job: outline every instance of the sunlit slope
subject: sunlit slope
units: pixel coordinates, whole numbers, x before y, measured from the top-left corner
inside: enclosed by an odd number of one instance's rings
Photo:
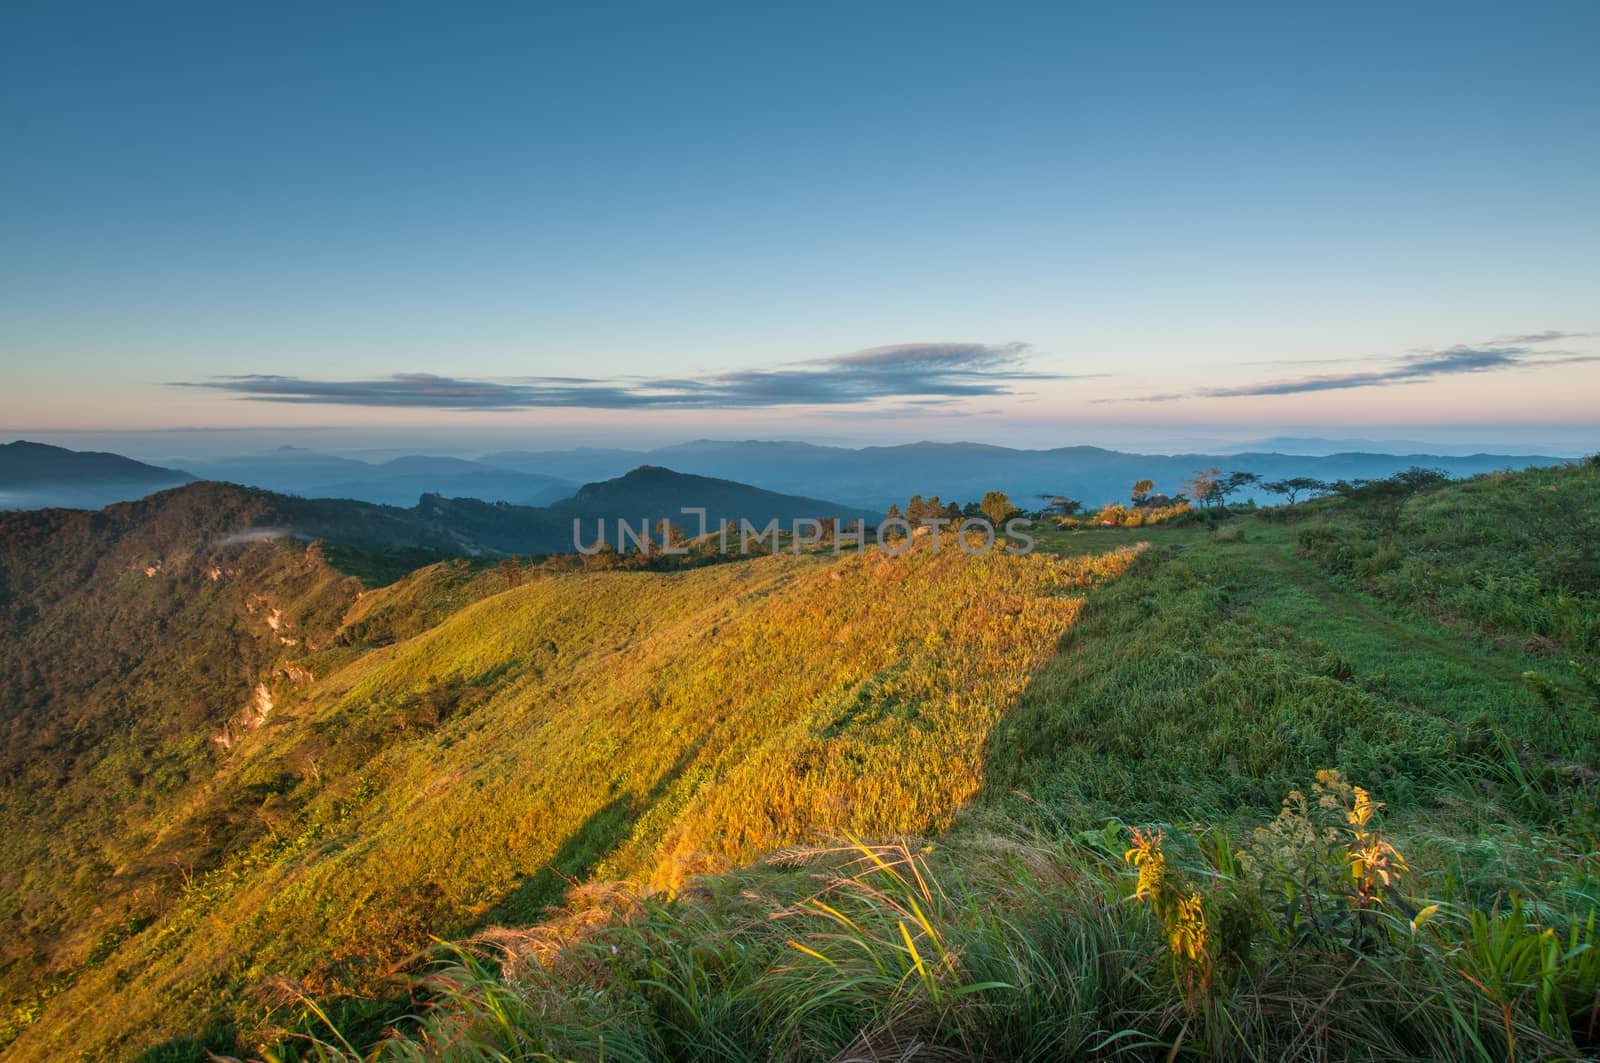
[[[982,784],[982,754],[991,729],[1078,614],[1083,589],[1128,567],[1133,550],[1092,558],[970,557],[947,546],[936,555],[922,546],[903,557],[768,557],[674,573],[606,573],[551,577],[471,603],[422,633],[385,646],[331,645],[300,662],[312,680],[286,689],[270,720],[239,739],[214,788],[261,793],[268,837],[187,888],[172,914],[129,938],[46,1009],[11,1048],[15,1058],[51,1058],[67,1048],[116,1055],[218,1022],[249,1032],[267,1021],[288,987],[323,995],[366,989],[434,934],[460,933],[486,921],[532,921],[575,880],[598,874],[673,885],[687,873],[726,866],[785,843],[853,831],[892,835],[941,827]],[[377,616],[393,589],[354,607]]]
[[[98,513],[67,511],[7,514],[0,518],[0,826],[0,1000],[8,1004],[89,953],[109,926],[159,910],[180,870],[205,869],[252,831],[252,824],[227,815],[194,824],[193,834],[174,833],[171,825],[221,757],[211,739],[237,714],[252,706],[258,684],[278,680],[280,666],[331,637],[360,588],[323,562],[319,551],[304,544],[227,540],[260,513],[255,498],[199,484],[156,500],[115,506]]]
[[[1165,527],[1044,532],[1041,545],[1074,553],[1147,537],[1151,548],[1123,577],[1089,595],[1081,617],[992,729],[984,797],[939,837],[860,849],[832,840],[643,900],[624,882],[578,890],[565,913],[532,928],[500,927],[442,956],[420,1024],[396,1023],[402,1039],[384,1041],[384,1025],[304,1013],[303,1030],[361,1047],[316,1055],[322,1060],[607,1059],[1078,1059],[1117,1053],[1140,1059],[1598,1059],[1595,843],[1600,797],[1600,665],[1582,641],[1594,622],[1593,516],[1600,462],[1444,485],[1416,475],[1316,503]],[[302,1058],[295,1038],[274,1059]]]

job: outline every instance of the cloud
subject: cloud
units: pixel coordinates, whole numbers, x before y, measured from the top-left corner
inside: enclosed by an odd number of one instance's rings
[[[1230,397],[1287,394],[1377,386],[1400,383],[1410,383],[1437,376],[1481,372],[1518,365],[1528,349],[1517,347],[1485,348],[1456,347],[1433,355],[1414,358],[1388,369],[1341,374],[1316,375],[1249,385],[1203,389],[1199,394],[1210,397]]]
[[[211,550],[217,550],[237,545],[271,541],[288,537],[295,537],[293,530],[285,527],[270,527],[244,530],[230,534],[211,543]]]
[[[176,386],[221,390],[248,400],[283,403],[484,410],[525,408],[538,405],[584,405],[557,401],[561,397],[580,393],[592,396],[594,404],[621,406],[626,396],[621,389],[603,386],[597,381],[577,381],[566,378],[505,383],[459,379],[423,373],[399,373],[386,378],[350,381],[327,381],[277,375],[254,374],[223,377],[201,382],[179,382]]]
[[[1201,388],[1186,392],[1155,394],[1125,399],[1103,399],[1098,402],[1162,402],[1193,398],[1220,398],[1274,396],[1420,383],[1437,377],[1600,361],[1600,355],[1561,350],[1538,350],[1537,345],[1589,334],[1549,331],[1502,338],[1485,344],[1456,346],[1417,353],[1398,359],[1389,359],[1387,367],[1336,374],[1319,374],[1240,385]]]
[[[483,381],[406,372],[384,378],[349,381],[327,381],[277,375],[249,374],[175,385],[223,391],[247,400],[280,403],[475,410],[508,410],[547,407],[610,409],[671,408],[750,408],[803,405],[840,406],[890,400],[947,403],[970,397],[1014,394],[1018,382],[1063,379],[1057,375],[1026,370],[1027,344],[993,344],[940,342],[892,345],[769,368],[678,378],[637,378],[533,377],[502,381]]]
[[[1586,338],[1595,334],[1586,332],[1569,332],[1548,330],[1540,332],[1521,334],[1502,337],[1488,342],[1492,344],[1538,344],[1570,339]]]

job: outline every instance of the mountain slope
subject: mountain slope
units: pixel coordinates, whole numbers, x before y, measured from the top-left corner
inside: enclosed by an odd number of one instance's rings
[[[8,932],[0,956],[0,984],[13,994],[70,955],[83,955],[117,919],[143,919],[140,896],[161,893],[178,867],[199,872],[252,834],[249,796],[175,834],[172,828],[217,753],[211,740],[235,717],[270,714],[255,690],[282,682],[281,662],[328,637],[360,587],[329,568],[314,549],[238,535],[263,513],[263,498],[199,484],[151,502],[128,503],[97,513],[61,510],[7,515],[0,522],[0,734],[0,817],[29,829],[7,831],[10,860],[0,872]]]
[[[645,514],[668,517],[681,524],[692,524],[694,519],[680,515],[681,507],[699,507],[707,510],[706,519],[713,529],[722,518],[734,523],[743,518],[761,525],[772,519],[787,523],[798,518],[837,517],[847,521],[861,519],[871,526],[882,517],[883,509],[848,507],[814,498],[782,494],[725,479],[685,474],[667,468],[645,465],[615,479],[585,485],[570,498],[552,505],[550,509],[568,514],[615,519],[641,519]]]
[[[882,514],[815,499],[780,494],[725,480],[690,475],[647,465],[611,480],[585,485],[571,497],[541,508],[504,506],[471,499],[424,496],[414,511],[420,520],[457,536],[464,546],[503,553],[570,553],[575,550],[576,521],[585,546],[596,542],[596,520],[605,522],[608,545],[618,546],[617,520],[626,521],[634,530],[647,521],[653,530],[665,519],[692,536],[700,532],[696,517],[680,512],[685,507],[706,509],[708,530],[715,531],[721,518],[736,527],[742,518],[760,527],[775,519],[786,532],[794,519],[834,517],[875,525]]]
[[[138,861],[125,855],[97,883],[126,934],[86,941],[54,962],[65,987],[11,1049],[17,1059],[53,1054],[70,1045],[115,1055],[214,1019],[248,1028],[259,1021],[262,980],[285,974],[320,996],[375,988],[382,972],[437,933],[462,932],[486,919],[532,919],[566,890],[561,876],[625,873],[665,884],[749,858],[778,844],[847,830],[916,831],[939,827],[978,788],[985,735],[1079,607],[1082,590],[1127,568],[1133,553],[1073,562],[919,550],[904,557],[770,556],[689,571],[554,576],[467,602],[410,638],[394,641],[398,614],[415,610],[413,578],[349,603],[339,627],[305,643],[274,673],[239,677],[235,704],[265,681],[273,709],[192,764],[182,803],[161,808],[162,838],[197,836],[244,795],[259,803],[254,831],[217,862],[128,896],[119,876]],[[91,1021],[85,1006],[122,984],[116,1010]],[[167,564],[190,584],[198,561]]]
[[[1461,617],[1455,595],[1536,573],[1561,573],[1542,592],[1597,603],[1595,581],[1570,563],[1600,502],[1600,464],[1590,463],[1397,494],[1388,488],[1220,524],[1138,530],[1156,542],[1141,563],[1088,599],[1081,617],[990,734],[986,786],[969,812],[932,842],[833,843],[795,850],[664,897],[618,881],[578,889],[543,926],[498,928],[436,958],[447,994],[399,1039],[374,1044],[369,1060],[536,1057],[597,1059],[720,1058],[1099,1058],[1113,1045],[1136,1059],[1380,1058],[1433,1060],[1594,1058],[1600,1047],[1600,939],[1592,853],[1600,775],[1597,661],[1577,630],[1529,639],[1536,609]],[[1321,548],[1325,520],[1341,526],[1363,560],[1393,541],[1427,549],[1426,583],[1371,598]],[[1129,532],[1047,533],[1046,543],[1065,552],[1109,548]],[[1554,493],[1562,520],[1519,528]],[[341,1022],[358,1045],[373,1043],[375,1030]]]
[[[74,451],[58,447],[19,440],[0,446],[0,487],[47,482],[83,482],[106,483],[125,481],[149,482],[158,480],[179,481],[192,478],[180,471],[149,465],[111,453]]]

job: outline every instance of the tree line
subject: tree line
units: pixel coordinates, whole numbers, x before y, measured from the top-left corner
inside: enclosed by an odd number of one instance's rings
[[[944,503],[937,494],[926,497],[920,494],[912,494],[903,511],[898,504],[891,503],[887,515],[887,520],[904,520],[914,528],[931,521],[944,520],[955,526],[968,519],[984,519],[997,528],[1012,517],[1022,514],[1021,508],[1013,505],[1005,491],[988,491],[980,502],[968,502],[964,505],[954,502]]]
[[[1441,470],[1414,466],[1385,478],[1324,480],[1305,476],[1268,480],[1254,472],[1216,467],[1195,470],[1182,482],[1183,492],[1170,496],[1156,492],[1153,479],[1140,479],[1130,487],[1131,506],[1112,502],[1099,511],[1101,515],[1125,515],[1153,522],[1192,507],[1213,513],[1225,512],[1231,499],[1243,492],[1261,492],[1278,496],[1288,505],[1330,495],[1377,503],[1400,501],[1420,490],[1448,481],[1449,475]],[[1064,495],[1041,494],[1037,497],[1046,504],[1038,515],[1067,519],[1088,509],[1083,502]]]

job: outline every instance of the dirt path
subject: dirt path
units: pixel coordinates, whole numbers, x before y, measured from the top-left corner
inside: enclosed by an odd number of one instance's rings
[[[1321,606],[1327,622],[1337,625],[1357,625],[1360,630],[1394,644],[1449,661],[1464,669],[1498,681],[1519,684],[1527,664],[1490,645],[1487,639],[1467,631],[1457,635],[1428,617],[1404,617],[1398,609],[1363,592],[1343,586],[1309,562],[1294,556],[1283,543],[1262,543],[1259,556],[1266,565]]]

